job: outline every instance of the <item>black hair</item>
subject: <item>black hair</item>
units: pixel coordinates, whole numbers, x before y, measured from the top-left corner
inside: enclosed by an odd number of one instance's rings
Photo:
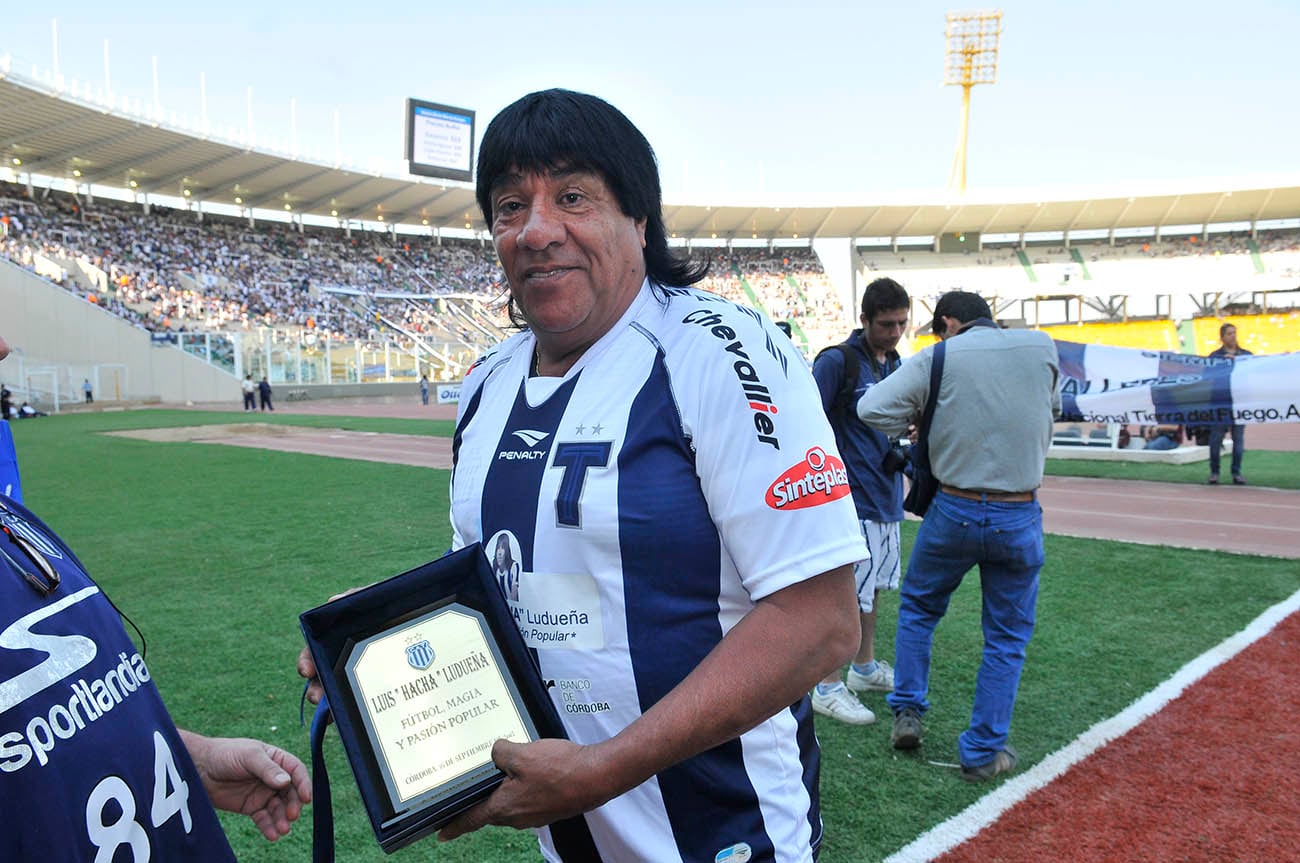
[[[872,281],[866,288],[862,297],[861,310],[862,316],[871,323],[880,312],[902,308],[910,309],[910,299],[904,288],[892,278],[884,277]]]
[[[504,548],[506,559],[506,572],[514,565],[513,557],[508,534],[504,532],[498,535],[494,550],[492,557],[492,564],[494,571],[497,566],[496,555]]]
[[[1219,331],[1219,336],[1221,340],[1229,328],[1236,330],[1235,324],[1225,322],[1220,326]]]
[[[947,328],[941,318],[945,316],[952,317],[965,324],[980,318],[992,318],[992,312],[987,302],[976,293],[964,291],[951,291],[942,295],[935,306],[932,327],[933,334],[943,336]]]
[[[652,283],[667,286],[689,286],[701,280],[708,273],[709,261],[694,261],[670,251],[662,211],[662,195],[656,160],[649,142],[622,112],[598,97],[559,88],[530,93],[503,109],[488,125],[480,148],[477,166],[476,199],[489,228],[493,222],[491,195],[494,187],[511,172],[542,173],[559,169],[589,171],[600,175],[616,199],[623,214],[635,220],[645,219],[645,247],[643,251],[647,275]],[[516,317],[512,298],[511,317]]]

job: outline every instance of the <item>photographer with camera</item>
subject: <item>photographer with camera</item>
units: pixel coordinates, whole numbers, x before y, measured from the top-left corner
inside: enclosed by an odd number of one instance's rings
[[[871,389],[856,405],[861,420],[885,433],[902,434],[921,420],[932,394],[936,402],[926,442],[932,475],[940,483],[912,545],[906,584],[901,591],[895,650],[897,681],[887,700],[895,716],[890,740],[896,750],[917,750],[923,739],[922,719],[931,706],[928,697],[934,631],[948,610],[950,598],[970,569],[979,566],[984,644],[975,684],[970,723],[957,739],[962,780],[983,782],[1016,769],[1017,755],[1007,740],[1026,652],[1035,624],[1040,569],[1045,562],[1041,510],[1037,497],[1055,419],[1061,409],[1057,344],[1043,331],[999,328],[988,302],[977,294],[958,290],[942,294],[935,306],[932,330],[942,341],[938,363],[934,346],[921,350],[884,383]]]
[[[866,725],[875,721],[875,715],[852,692],[893,690],[892,666],[875,658],[876,603],[880,590],[897,590],[900,582],[900,523],[903,518],[903,471],[907,464],[907,438],[892,439],[864,424],[856,415],[857,402],[867,390],[895,371],[902,364],[896,348],[907,326],[911,298],[894,279],[880,278],[867,285],[861,304],[860,326],[844,342],[821,351],[814,363],[812,371],[844,462],[863,535],[871,557],[855,566],[860,622],[860,646],[843,682],[835,671],[816,686],[811,698],[814,711],[850,724]]]

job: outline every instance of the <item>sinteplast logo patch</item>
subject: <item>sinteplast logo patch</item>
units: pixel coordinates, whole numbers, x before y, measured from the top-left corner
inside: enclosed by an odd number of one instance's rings
[[[783,472],[767,489],[765,500],[769,507],[780,510],[790,510],[807,508],[844,497],[850,493],[847,473],[843,463],[839,458],[828,454],[819,446],[808,449],[803,460]]]

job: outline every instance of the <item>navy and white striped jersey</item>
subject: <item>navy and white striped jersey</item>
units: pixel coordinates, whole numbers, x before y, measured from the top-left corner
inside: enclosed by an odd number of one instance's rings
[[[510,602],[522,635],[538,656],[571,740],[588,744],[616,735],[685,678],[757,601],[783,588],[866,556],[844,469],[809,370],[783,333],[759,314],[697,289],[652,288],[647,283],[619,323],[586,352],[563,378],[528,378],[535,340],[530,332],[514,335],[476,365],[462,386],[451,496],[455,548],[481,540],[488,554],[519,562],[518,599]],[[819,757],[807,698],[740,737],[675,766],[585,816],[592,838],[605,860],[698,861],[809,861],[821,838],[817,783]],[[566,860],[562,841],[541,830],[546,859]]]
[[[235,859],[198,774],[141,657],[123,629],[117,613],[71,552],[40,520],[9,498],[0,497],[0,520],[6,529],[31,542],[62,577],[58,589],[44,597],[26,583],[22,574],[38,568],[7,536],[0,536],[7,559],[0,555],[0,804],[7,816],[0,832],[0,861],[194,861],[198,863],[233,863]]]

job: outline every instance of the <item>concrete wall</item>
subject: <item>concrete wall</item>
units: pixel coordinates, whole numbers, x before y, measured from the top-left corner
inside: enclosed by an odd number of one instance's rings
[[[405,382],[314,384],[298,384],[291,382],[273,383],[273,399],[276,404],[290,400],[290,396],[311,400],[359,397],[407,397],[414,400],[419,398],[418,381]],[[430,382],[430,398],[433,399],[439,386],[459,386],[459,381],[450,384],[446,383]]]
[[[858,307],[860,303],[860,295],[865,286],[859,286],[857,280],[857,267],[858,257],[849,239],[827,239],[819,238],[812,241],[812,245],[831,283],[844,311],[843,323],[850,330],[858,325]]]
[[[167,402],[240,400],[240,387],[234,376],[172,346],[154,346],[148,333],[124,321],[9,262],[0,259],[0,332],[13,349],[21,350],[27,366],[42,364],[73,367],[79,376],[71,382],[79,394],[80,376],[96,364],[117,363],[127,365],[124,400],[146,400],[159,398]],[[112,399],[112,393],[101,393],[101,400]]]

